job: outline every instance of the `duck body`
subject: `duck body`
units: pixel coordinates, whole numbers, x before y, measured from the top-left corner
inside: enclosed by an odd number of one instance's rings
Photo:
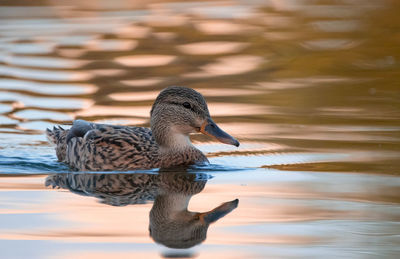
[[[223,131],[211,120],[205,100],[201,94],[190,88],[178,87],[171,87],[163,90],[157,98],[151,110],[151,128],[140,127],[120,126],[93,123],[82,120],[75,120],[71,129],[64,129],[60,127],[55,127],[51,130],[47,129],[46,133],[50,142],[56,145],[56,153],[59,161],[64,162],[73,169],[81,171],[133,170],[138,169],[165,168],[201,163],[208,163],[207,157],[190,142],[189,133],[200,132],[212,136],[224,143],[238,146],[239,142]]]
[[[133,170],[137,169],[166,168],[175,166],[195,164],[196,163],[207,163],[208,160],[203,153],[193,146],[181,151],[180,150],[163,153],[152,135],[151,128],[140,127],[118,126],[92,123],[82,120],[75,120],[72,128],[66,130],[59,127],[52,130],[47,130],[47,135],[51,142],[56,144],[56,147],[58,160],[67,164],[73,169],[81,171]]]

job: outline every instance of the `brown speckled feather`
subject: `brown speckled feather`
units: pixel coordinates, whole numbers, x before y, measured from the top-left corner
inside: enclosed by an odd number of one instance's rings
[[[69,131],[70,130],[65,130],[61,127],[53,127],[53,129],[52,130],[48,129],[46,131],[46,135],[49,141],[50,142],[56,145],[56,153],[58,160],[62,162],[65,160],[67,147],[66,142],[67,135]]]
[[[158,146],[152,136],[150,129],[137,127],[123,127],[117,128],[105,125],[97,126],[96,129],[91,130],[86,133],[83,138],[72,138],[68,144],[67,155],[67,162],[73,167],[80,170],[90,170],[94,171],[101,170],[128,170],[140,168],[145,169],[150,168],[159,167],[160,161],[158,154]]]
[[[73,131],[74,127],[80,127],[79,123],[84,121],[77,121],[72,128],[61,133],[59,129],[54,129],[47,135],[64,136],[55,141],[60,154],[66,154],[58,156],[59,160],[64,162],[74,169],[83,171],[118,170],[145,169],[159,167],[160,163],[160,159],[158,155],[158,146],[151,134],[151,130],[147,128],[137,127],[117,127],[109,125],[97,124],[91,123],[92,128],[86,132],[83,137],[79,136],[72,136],[67,143],[65,135]],[[65,150],[60,149],[65,148]]]
[[[177,165],[185,165],[192,164],[199,161],[203,162],[207,160],[201,152],[196,149],[190,149],[183,153],[177,152],[173,152],[167,155],[161,155],[159,151],[159,147],[152,135],[151,129],[142,127],[136,127],[118,126],[90,123],[78,119],[70,130],[65,130],[60,128],[48,129],[47,134],[50,141],[56,144],[57,156],[59,160],[68,164],[71,168],[81,171],[133,170],[138,169],[148,169],[162,167],[169,167]],[[84,123],[90,124],[90,129],[80,136],[65,137]]]

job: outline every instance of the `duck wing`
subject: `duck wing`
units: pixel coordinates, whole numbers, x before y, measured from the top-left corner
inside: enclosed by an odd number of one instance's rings
[[[72,138],[77,137],[84,137],[85,134],[89,131],[93,129],[95,129],[95,123],[91,123],[83,120],[76,120],[73,122],[73,126],[70,129],[67,135],[66,140],[67,144]]]
[[[67,149],[65,162],[75,169],[85,171],[89,170],[93,171],[106,170],[132,170],[140,168],[143,169],[158,167],[159,160],[158,157],[158,146],[155,141],[149,128],[139,127],[118,126],[92,123],[81,120],[76,120],[66,136]]]

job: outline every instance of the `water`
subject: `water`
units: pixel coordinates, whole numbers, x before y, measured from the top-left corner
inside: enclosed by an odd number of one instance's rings
[[[400,253],[400,177],[400,63],[399,4],[395,1],[208,1],[204,2],[136,1],[38,1],[3,1],[0,12],[0,258],[90,258],[127,257],[270,258],[373,258],[377,257],[396,258]],[[175,172],[163,173],[156,170],[135,172],[73,173],[56,161],[55,153],[43,134],[45,128],[56,124],[67,125],[77,118],[104,123],[149,126],[149,113],[152,102],[160,90],[172,84],[195,88],[206,96],[213,119],[227,132],[239,139],[241,146],[237,148],[213,142],[205,136],[196,135],[191,139],[210,159],[212,166],[191,168],[181,181],[169,181]],[[207,212],[225,202],[239,199],[238,205],[208,228],[206,241],[189,249],[172,249],[154,242],[149,233],[149,226],[157,227],[149,215],[152,208],[159,208],[160,198],[189,199],[188,211]],[[162,210],[163,220],[168,221],[170,214]],[[185,202],[175,202],[184,210]]]

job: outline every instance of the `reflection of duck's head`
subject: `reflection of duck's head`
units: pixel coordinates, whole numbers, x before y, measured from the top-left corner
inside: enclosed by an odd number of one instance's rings
[[[171,248],[189,248],[203,242],[206,238],[207,232],[209,225],[230,212],[238,206],[238,199],[224,203],[210,211],[202,213],[188,211],[187,207],[183,208],[169,208],[162,211],[158,209],[158,205],[162,207],[165,203],[170,204],[171,200],[163,200],[161,201],[157,198],[150,215],[150,228],[149,226],[150,236],[157,242]]]
[[[206,237],[209,225],[226,215],[238,206],[238,199],[232,201],[226,202],[210,211],[202,213],[188,211],[187,208],[191,196],[201,191],[204,187],[206,181],[193,181],[193,175],[186,174],[184,175],[175,174],[164,178],[161,192],[156,198],[150,214],[150,223],[149,227],[150,235],[156,242],[171,248],[188,248],[198,244],[204,241]]]
[[[170,87],[165,89],[159,94],[154,103],[151,110],[151,126],[153,135],[160,147],[165,149],[173,147],[176,148],[185,147],[191,144],[188,136],[191,133],[201,132],[206,135],[213,137],[223,143],[239,146],[239,142],[228,134],[221,130],[213,121],[210,116],[206,102],[203,96],[193,89],[182,87]]]

